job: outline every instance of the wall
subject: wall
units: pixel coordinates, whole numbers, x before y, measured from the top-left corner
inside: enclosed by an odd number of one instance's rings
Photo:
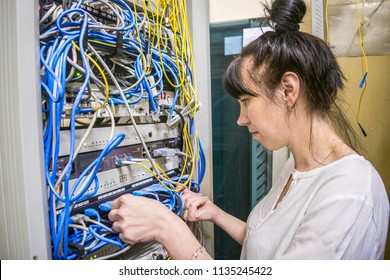
[[[266,2],[263,0],[240,0],[242,1],[234,0],[209,0],[210,14],[210,23],[220,23],[230,21],[240,20],[253,18],[264,17],[264,12],[263,7],[261,3]],[[308,9],[303,26],[302,24],[301,30],[306,32],[310,30],[311,22],[310,18],[311,16],[309,4],[309,1],[306,1]]]
[[[390,129],[390,81],[387,76],[390,71],[390,56],[368,56],[369,74],[367,80],[367,87],[362,100],[359,121],[367,133],[365,138],[356,125],[361,140],[367,153],[367,157],[377,169],[387,187],[388,196],[390,197],[390,173],[388,172],[390,164],[390,143],[388,136]],[[345,94],[346,103],[350,104],[348,111],[351,120],[356,124],[356,115],[359,101],[362,90],[358,86],[362,78],[361,67],[361,57],[343,57],[338,59],[340,65],[347,79]]]
[[[367,137],[364,137],[357,126],[358,133],[366,151],[365,155],[377,169],[385,184],[387,191],[388,197],[390,197],[390,174],[389,170],[390,162],[390,142],[388,138],[390,129],[390,79],[387,77],[390,72],[390,56],[368,56],[369,71],[369,75],[367,79],[367,87],[362,100],[359,121],[367,133]],[[346,110],[351,120],[356,124],[356,114],[361,92],[362,91],[358,86],[362,78],[361,70],[361,58],[357,57],[343,57],[338,59],[340,65],[347,79],[345,94],[345,100],[347,104],[350,104]],[[390,259],[390,237],[389,235],[385,259]]]
[[[387,74],[390,73],[390,56],[368,56],[367,59],[369,67],[369,72],[367,80],[367,86],[362,99],[359,117],[359,121],[367,133],[365,138],[357,124],[356,120],[359,102],[362,91],[359,87],[362,77],[362,57],[338,57],[338,61],[347,80],[344,92],[345,110],[350,120],[354,125],[365,150],[363,154],[374,166],[378,171],[382,178],[386,187],[388,197],[390,198],[390,174],[389,170],[390,162],[390,142],[388,139],[390,128],[390,95],[390,81]],[[388,29],[388,20],[382,15],[389,9],[383,6],[380,11],[382,16],[380,21],[373,17],[370,19],[371,23],[368,27],[366,36],[373,32],[381,34],[377,29]],[[365,49],[373,51],[383,41],[383,37],[369,42],[365,41]],[[330,41],[332,46],[332,37],[336,36],[333,32],[332,23],[331,19],[337,20],[337,17],[332,17],[331,5],[330,8],[330,23]],[[342,0],[331,0],[330,5],[352,4],[350,1]],[[388,234],[388,239],[385,256],[385,259],[390,259],[390,234]],[[344,29],[350,30],[347,32],[352,32],[348,26],[342,27],[338,26],[338,32]],[[380,27],[373,24],[384,24]],[[343,24],[350,24],[347,21]],[[360,15],[363,13],[359,10]]]
[[[259,17],[263,15],[263,10],[261,4],[262,0],[243,0],[239,1],[235,0],[209,0],[210,6],[210,23],[220,23],[225,22]]]

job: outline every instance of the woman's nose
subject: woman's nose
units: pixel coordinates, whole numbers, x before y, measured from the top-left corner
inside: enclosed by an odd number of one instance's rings
[[[241,108],[239,118],[237,120],[237,124],[240,126],[245,126],[249,123],[246,113],[245,114]]]

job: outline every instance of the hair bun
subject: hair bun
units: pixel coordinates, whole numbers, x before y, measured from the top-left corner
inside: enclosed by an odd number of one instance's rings
[[[291,31],[299,31],[299,25],[302,21],[303,18],[306,13],[306,3],[302,0],[274,0],[270,9],[267,5],[265,8],[269,15],[268,18],[269,23],[273,26],[275,32],[279,32],[283,33]]]

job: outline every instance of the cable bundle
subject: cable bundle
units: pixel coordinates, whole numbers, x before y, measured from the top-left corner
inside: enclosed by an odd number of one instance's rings
[[[205,160],[202,147],[195,128],[194,117],[201,104],[197,101],[192,50],[184,0],[160,1],[126,1],[120,0],[48,1],[40,7],[40,36],[42,107],[44,123],[44,151],[45,173],[48,188],[50,225],[54,259],[74,259],[81,258],[108,244],[118,247],[119,252],[126,247],[114,232],[110,231],[109,224],[100,222],[99,210],[93,215],[72,213],[75,206],[95,196],[99,189],[99,170],[106,156],[118,147],[125,138],[135,136],[115,133],[117,124],[133,125],[146,157],[119,164],[118,169],[135,164],[144,168],[158,181],[159,189],[152,188],[153,192],[169,194],[170,199],[161,201],[173,210],[180,212],[180,187],[199,184],[204,176]],[[158,122],[165,116],[168,130],[181,125],[182,148],[180,154],[182,168],[180,176],[174,180],[168,176],[151,155],[138,126],[143,121]],[[90,163],[71,184],[72,171],[88,137],[97,124],[108,124],[111,128],[109,139],[97,158]],[[60,151],[65,146],[61,141],[61,132],[69,129],[67,164],[63,170],[58,170]],[[83,126],[87,128],[81,139],[76,139],[76,130]],[[134,117],[134,107],[141,108],[138,118]],[[197,167],[198,173],[197,184],[194,179]],[[167,91],[172,92],[167,98]]]

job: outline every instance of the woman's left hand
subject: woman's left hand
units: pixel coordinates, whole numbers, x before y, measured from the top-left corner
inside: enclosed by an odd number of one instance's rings
[[[112,202],[111,209],[108,215],[109,220],[113,222],[112,227],[119,235],[120,239],[126,243],[133,244],[141,242],[159,241],[164,233],[163,227],[172,215],[173,215],[171,211],[161,203],[153,199],[126,194],[118,198]]]

